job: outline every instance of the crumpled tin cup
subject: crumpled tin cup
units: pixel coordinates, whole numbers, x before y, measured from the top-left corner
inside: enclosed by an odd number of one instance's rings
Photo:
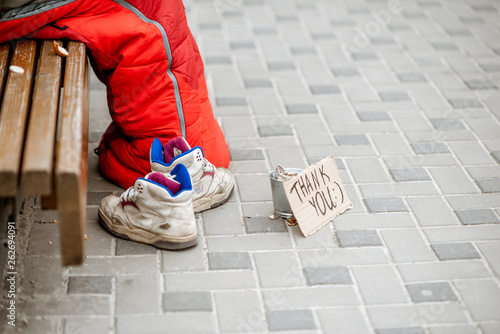
[[[275,215],[284,218],[290,218],[294,217],[293,213],[286,195],[283,185],[284,181],[278,179],[275,169],[274,171],[269,172],[269,176],[271,185],[272,194],[274,210]],[[285,173],[301,173],[304,169],[294,168],[285,168]]]

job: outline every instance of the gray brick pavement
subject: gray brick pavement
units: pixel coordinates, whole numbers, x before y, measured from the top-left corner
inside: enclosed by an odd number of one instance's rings
[[[234,0],[184,0],[188,21],[200,48],[214,113],[226,136],[233,159],[229,168],[236,176],[236,189],[226,205],[195,215],[200,233],[198,246],[182,251],[160,251],[155,248],[115,238],[100,227],[96,210],[100,199],[110,193],[119,194],[123,190],[102,178],[98,171],[98,160],[92,152],[110,121],[104,86],[91,75],[90,124],[86,257],[83,267],[61,268],[59,250],[59,219],[54,211],[42,211],[38,205],[33,209],[30,236],[21,265],[18,296],[19,330],[25,333],[197,333],[273,332],[415,334],[476,333],[488,334],[500,332],[500,261],[500,101],[498,73],[500,61],[499,25],[500,7],[496,1],[447,0],[411,1],[362,0],[356,1]],[[354,207],[306,239],[296,226],[287,226],[285,220],[269,220],[274,208],[267,173],[278,164],[300,168],[333,154]]]

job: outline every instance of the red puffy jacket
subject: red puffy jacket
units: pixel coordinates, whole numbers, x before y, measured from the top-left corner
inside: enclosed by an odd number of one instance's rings
[[[66,38],[83,42],[87,45],[94,69],[99,79],[106,84],[108,105],[113,121],[101,140],[98,150],[100,170],[105,176],[124,188],[131,186],[136,179],[150,172],[149,152],[152,141],[156,136],[164,143],[170,139],[179,136],[185,137],[191,146],[201,146],[207,159],[217,166],[228,167],[230,158],[224,136],[214,116],[208,97],[203,65],[196,43],[188,27],[182,0],[155,1],[133,0],[103,0],[99,1],[77,0],[49,0],[1,13],[0,24],[0,43],[22,37],[45,39]]]

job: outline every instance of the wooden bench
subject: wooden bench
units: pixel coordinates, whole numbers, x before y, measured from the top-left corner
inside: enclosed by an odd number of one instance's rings
[[[0,45],[0,201],[0,209],[14,211],[8,219],[15,219],[15,198],[20,195],[36,194],[42,196],[42,209],[58,209],[61,243],[62,264],[66,266],[82,264],[84,249],[84,232],[86,213],[88,127],[88,80],[86,50],[85,44],[72,41],[67,42],[68,57],[62,57],[56,54],[52,41],[22,40]],[[11,65],[20,66],[25,71],[19,74],[12,70]]]

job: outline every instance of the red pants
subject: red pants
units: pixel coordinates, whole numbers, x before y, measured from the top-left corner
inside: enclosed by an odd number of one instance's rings
[[[67,0],[56,2],[51,1],[24,7],[25,13],[18,12],[18,16],[4,17],[0,20],[0,43],[22,37],[45,39],[66,38],[83,42],[87,45],[92,64],[99,79],[106,84],[108,105],[113,122],[104,135],[98,149],[100,170],[106,177],[124,188],[131,186],[136,179],[150,172],[149,151],[153,138],[158,137],[164,142],[178,136],[184,136],[191,146],[201,146],[207,159],[217,166],[227,167],[230,159],[224,136],[213,114],[207,91],[202,60],[195,42],[187,25],[184,9],[181,0],[158,1],[142,1],[138,0],[118,1],[105,0],[99,1]]]

